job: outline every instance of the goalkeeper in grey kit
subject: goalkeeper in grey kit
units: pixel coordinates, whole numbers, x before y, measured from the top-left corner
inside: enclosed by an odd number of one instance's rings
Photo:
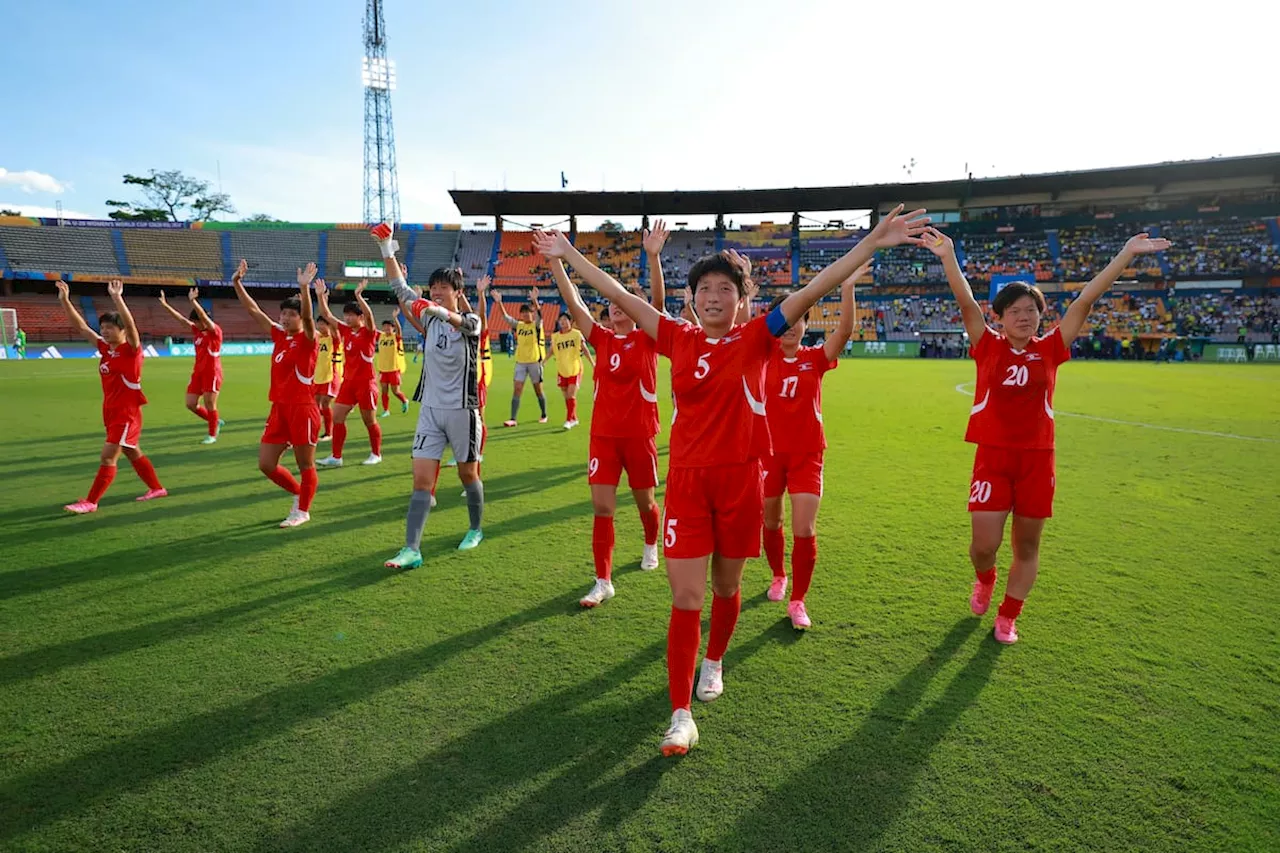
[[[428,284],[428,299],[422,298],[407,284],[407,270],[396,260],[397,243],[388,224],[371,227],[371,234],[380,246],[391,288],[406,312],[420,322],[424,331],[423,366],[424,376],[422,401],[413,447],[413,490],[407,514],[405,544],[398,554],[384,563],[389,568],[417,568],[422,562],[420,543],[431,507],[431,493],[446,445],[452,449],[467,499],[470,527],[458,550],[471,550],[483,540],[481,525],[485,500],[478,467],[481,439],[481,421],[479,411],[479,354],[480,318],[472,313],[460,313],[459,300],[464,284],[459,270],[439,268],[431,274]]]

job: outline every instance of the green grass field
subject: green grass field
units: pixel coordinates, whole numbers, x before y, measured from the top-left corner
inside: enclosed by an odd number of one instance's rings
[[[181,407],[189,361],[149,360],[144,445],[172,497],[137,505],[142,487],[126,462],[96,515],[69,517],[60,508],[87,491],[101,442],[100,391],[91,360],[0,364],[0,849],[29,851],[700,850],[1280,850],[1280,370],[1275,367],[1072,363],[1061,372],[1057,517],[1046,528],[1041,579],[1019,624],[1023,642],[1007,649],[990,639],[992,617],[970,617],[966,500],[972,449],[962,441],[974,368],[968,362],[847,362],[826,380],[827,494],[819,521],[820,560],[809,605],[816,627],[799,637],[765,593],[769,572],[762,560],[748,564],[742,619],[726,660],[725,697],[694,709],[703,742],[684,760],[661,759],[656,746],[669,717],[663,658],[669,597],[663,572],[639,572],[640,525],[632,509],[619,511],[618,598],[590,613],[575,605],[592,581],[585,428],[562,433],[563,404],[552,398],[552,425],[493,432],[486,461],[487,541],[476,552],[456,553],[467,510],[448,471],[426,533],[423,568],[398,574],[381,567],[402,541],[413,415],[389,418],[385,464],[324,472],[310,525],[279,531],[290,500],[256,471],[256,446],[265,414],[266,359],[227,358],[223,441],[201,447],[202,425]],[[500,360],[488,421],[505,417],[510,361]],[[357,425],[346,457],[361,460],[368,447]]]

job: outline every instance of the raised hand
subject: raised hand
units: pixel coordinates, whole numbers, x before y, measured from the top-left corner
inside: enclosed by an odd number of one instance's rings
[[[167,301],[165,293],[162,289],[158,300],[163,306],[169,307],[169,303]]]
[[[399,318],[401,314],[401,311],[398,305],[392,308],[392,318]]]
[[[645,252],[651,255],[659,255],[669,236],[669,232],[666,227],[664,220],[659,219],[654,222],[652,229],[647,229],[642,232],[642,242]]]
[[[406,264],[397,260],[397,265],[400,271],[401,276],[400,277],[407,282],[408,276],[408,269]]]
[[[904,205],[900,204],[880,220],[867,237],[876,248],[886,248],[902,244],[925,245],[925,239],[921,236],[931,220],[925,216],[926,209],[918,209],[903,215]]]
[[[531,301],[537,302],[539,295],[539,290],[536,286],[531,288]]]
[[[744,278],[748,278],[751,276],[752,266],[750,259],[746,256],[731,248],[723,251],[722,255],[740,270]]]
[[[107,287],[107,291],[110,296],[115,297],[123,296],[123,282],[117,279],[109,281]]]
[[[189,289],[188,296],[189,299],[192,303],[196,303],[198,300],[199,292],[198,288],[194,287]]]
[[[867,275],[871,272],[873,264],[870,260],[862,265],[847,279],[841,285],[845,287],[851,287],[855,285],[856,281]]]
[[[694,303],[694,295],[692,289],[685,285],[682,292],[682,296],[686,305]]]
[[[939,258],[945,258],[954,254],[954,242],[950,237],[933,227],[927,227],[921,234],[923,241],[921,245]]]
[[[317,268],[315,262],[309,262],[305,267],[297,269],[297,282],[300,288],[307,288],[315,278],[317,273]]]
[[[247,260],[241,259],[237,268],[233,274],[232,279],[233,283],[238,283],[242,282],[244,277],[247,272]]]
[[[546,257],[565,259],[572,247],[567,237],[562,232],[556,231],[545,232],[536,230],[533,235],[533,246],[536,252]]]
[[[1167,250],[1172,245],[1169,240],[1162,238],[1151,238],[1148,233],[1144,232],[1131,237],[1125,244],[1124,251],[1133,254],[1147,254]]]
[[[317,278],[313,285],[318,298],[322,300],[326,300],[328,289],[326,283],[322,278]]]
[[[367,286],[367,280],[362,279],[357,285],[355,291],[355,295],[358,297],[362,295]]]
[[[69,287],[65,281],[59,279],[55,283],[58,292],[58,296],[61,301],[65,302],[69,301]]]
[[[476,289],[479,296],[483,298],[491,283],[491,278],[487,275],[483,275],[476,281]]]

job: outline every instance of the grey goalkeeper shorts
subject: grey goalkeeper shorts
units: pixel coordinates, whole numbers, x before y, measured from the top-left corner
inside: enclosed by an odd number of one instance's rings
[[[514,380],[518,383],[527,379],[535,383],[539,384],[543,382],[543,363],[523,363],[517,362],[515,367]]]
[[[466,463],[479,461],[482,432],[482,425],[478,409],[440,409],[422,406],[420,412],[411,455],[415,459],[441,460],[446,444],[450,447],[457,462]]]

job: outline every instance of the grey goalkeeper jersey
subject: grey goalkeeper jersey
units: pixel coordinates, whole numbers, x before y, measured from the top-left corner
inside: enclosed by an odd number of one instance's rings
[[[433,408],[457,410],[478,408],[479,350],[480,318],[474,313],[463,314],[461,328],[455,328],[448,322],[424,313],[428,303],[406,286],[402,280],[392,280],[392,286],[397,296],[405,306],[421,323],[425,331],[423,354],[423,371],[420,389],[422,405]]]

